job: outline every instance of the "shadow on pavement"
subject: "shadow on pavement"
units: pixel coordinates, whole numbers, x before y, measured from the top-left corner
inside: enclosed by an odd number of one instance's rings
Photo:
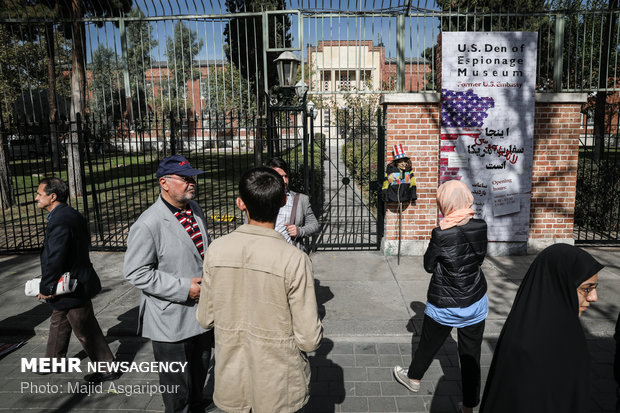
[[[334,344],[332,340],[324,338],[319,348],[316,352],[314,356],[308,357],[312,371],[312,379],[310,393],[310,399],[304,411],[311,412],[331,413],[336,411],[336,405],[341,403],[345,400],[346,392],[344,384],[344,376],[342,367],[327,358],[327,355],[334,349]]]
[[[315,279],[314,282],[315,293],[317,301],[318,309],[318,314],[321,321],[325,317],[326,313],[324,304],[334,298],[334,294],[332,293],[330,288],[325,286],[321,286],[319,280]]]
[[[116,318],[121,322],[109,328],[106,337],[108,344],[118,339],[120,344],[116,352],[115,357],[117,361],[121,361],[132,362],[138,352],[148,340],[137,335],[138,306],[137,305]],[[84,360],[87,356],[86,351],[82,350],[74,356]]]
[[[121,361],[132,362],[138,352],[149,340],[137,336],[137,332],[139,308],[137,305],[116,318],[121,322],[108,329],[107,338],[110,343],[110,337],[117,337],[120,344],[116,352],[116,360]]]
[[[418,328],[415,327],[414,320],[419,322],[421,329],[421,323],[424,317],[424,312],[426,304],[419,301],[413,301],[410,303],[410,307],[414,314],[410,319],[406,327],[407,331],[411,333],[415,336],[419,336]]]
[[[17,315],[11,316],[1,321],[0,322],[0,333],[4,336],[20,336],[27,339],[33,337],[35,334],[35,327],[42,323],[50,317],[52,312],[51,308],[47,303],[41,302],[40,304],[27,311]]]
[[[462,400],[462,388],[460,370],[458,363],[458,350],[457,342],[449,335],[444,344],[435,358],[439,360],[441,368],[444,374],[438,379],[430,407],[430,413],[439,413],[451,411],[456,411],[457,405],[453,404],[452,397],[456,403]]]

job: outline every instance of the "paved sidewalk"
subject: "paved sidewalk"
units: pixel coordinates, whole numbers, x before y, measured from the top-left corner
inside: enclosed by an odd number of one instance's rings
[[[445,344],[425,376],[419,394],[410,393],[392,378],[391,369],[396,364],[406,366],[410,363],[412,342],[416,345],[421,324],[429,277],[421,268],[422,257],[402,257],[399,267],[393,257],[385,257],[378,252],[323,252],[312,255],[318,300],[325,327],[325,338],[318,352],[309,355],[312,369],[312,393],[307,412],[455,412],[461,390],[455,334]],[[0,256],[0,298],[3,302],[0,320],[0,342],[27,340],[25,345],[0,359],[0,398],[0,411],[78,412],[131,411],[162,412],[163,406],[160,394],[138,394],[158,385],[156,373],[128,372],[112,384],[105,383],[90,394],[82,379],[84,373],[66,373],[44,376],[21,372],[21,358],[41,357],[44,352],[50,312],[48,306],[22,294],[25,281],[39,272],[38,256],[34,255]],[[592,412],[614,412],[615,384],[611,373],[614,350],[613,331],[620,307],[620,250],[608,248],[587,249],[607,266],[600,274],[599,300],[582,317],[593,361],[592,381],[594,385]],[[123,280],[121,273],[123,253],[91,253],[95,267],[101,276],[104,289],[94,300],[95,312],[119,361],[153,361],[151,342],[135,336],[139,292]],[[497,336],[509,311],[519,283],[534,256],[519,257],[488,257],[483,267],[489,286],[490,311],[482,351],[483,383],[486,378]],[[81,367],[85,367],[88,359],[74,338],[68,354],[82,359]],[[205,390],[205,397],[212,393],[213,381],[210,377]],[[220,412],[211,404],[209,411]]]

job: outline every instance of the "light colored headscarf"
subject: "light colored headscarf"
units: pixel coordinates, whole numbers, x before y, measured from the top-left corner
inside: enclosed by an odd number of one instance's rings
[[[463,182],[456,180],[451,180],[440,185],[437,191],[437,203],[444,217],[439,226],[443,230],[459,225],[466,225],[474,215],[474,211],[471,207],[473,204],[474,199],[472,194],[468,187]]]

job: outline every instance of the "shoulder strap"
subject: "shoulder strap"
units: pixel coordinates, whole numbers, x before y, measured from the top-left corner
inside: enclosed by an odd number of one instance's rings
[[[291,211],[291,214],[289,220],[289,225],[293,225],[295,221],[296,210],[297,208],[299,198],[299,194],[295,194]]]

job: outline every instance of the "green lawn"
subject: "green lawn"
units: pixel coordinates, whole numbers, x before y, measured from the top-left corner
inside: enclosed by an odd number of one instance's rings
[[[104,248],[124,248],[129,227],[145,209],[155,201],[159,193],[159,187],[154,175],[160,158],[157,154],[131,155],[114,153],[94,156],[84,162],[86,191],[82,196],[70,198],[69,203],[89,218],[94,246]],[[208,222],[210,236],[215,237],[227,234],[243,221],[242,215],[235,205],[238,183],[242,173],[254,166],[254,154],[234,150],[184,153],[194,167],[206,171],[198,179],[197,201],[202,207]],[[66,162],[55,172],[50,161],[42,159],[10,161],[15,202],[13,207],[3,210],[0,219],[0,251],[14,248],[27,249],[40,248],[46,215],[35,207],[34,200],[37,185],[41,177],[55,175],[67,181]],[[291,162],[293,179],[297,180],[302,167],[303,157],[299,148],[282,155]],[[315,165],[321,165],[320,148],[315,147]],[[267,154],[263,154],[263,159],[267,160]],[[322,184],[322,179],[316,181]]]

